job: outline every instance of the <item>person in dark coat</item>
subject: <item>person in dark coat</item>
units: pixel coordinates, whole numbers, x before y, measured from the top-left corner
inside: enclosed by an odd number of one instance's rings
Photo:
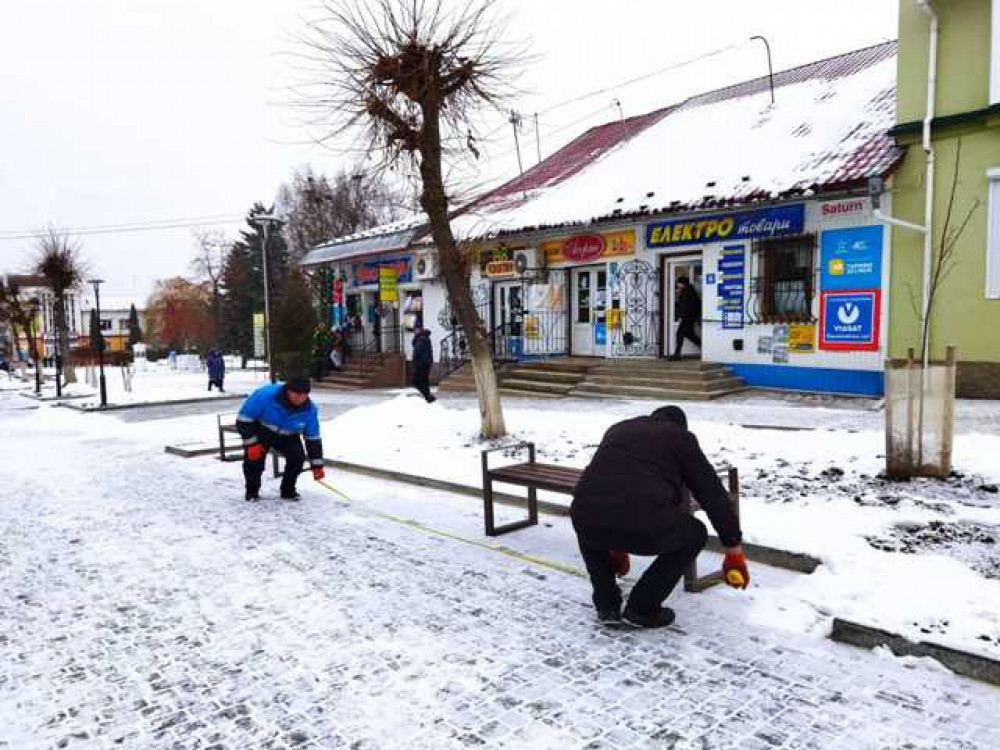
[[[662,605],[690,564],[706,545],[707,533],[704,523],[685,511],[685,486],[705,511],[726,550],[724,567],[729,585],[745,587],[750,580],[741,543],[740,524],[728,494],[687,425],[685,413],[677,406],[666,406],[648,415],[622,421],[609,428],[577,485],[571,506],[571,518],[593,587],[593,600],[601,623],[613,625],[624,622],[641,627],[663,627],[674,620],[674,612]],[[616,567],[628,561],[627,553],[657,557],[631,590],[625,609],[621,610],[621,592],[616,581]],[[742,581],[728,577],[730,570],[739,571]]]
[[[296,483],[307,456],[315,481],[321,481],[325,476],[323,453],[317,408],[309,397],[311,383],[308,377],[292,377],[286,382],[265,385],[253,392],[242,404],[236,420],[237,429],[243,441],[244,453],[243,471],[246,483],[246,501],[257,501],[268,450],[273,449],[284,456],[285,464],[280,490],[281,498],[295,502],[301,498],[296,489]],[[302,443],[304,437],[305,451]]]
[[[413,355],[412,359],[413,371],[413,386],[418,390],[428,403],[433,403],[437,398],[430,392],[430,373],[433,363],[433,352],[431,340],[431,332],[418,324],[414,329],[413,342]]]
[[[675,349],[672,359],[680,360],[684,339],[689,340],[700,348],[701,340],[695,330],[695,324],[701,322],[701,301],[699,296],[687,276],[679,276],[675,285],[675,317],[679,322],[675,338]]]
[[[213,386],[217,386],[220,392],[224,392],[225,363],[221,353],[214,349],[209,351],[206,360],[206,365],[209,379],[208,386],[208,390],[211,391]]]

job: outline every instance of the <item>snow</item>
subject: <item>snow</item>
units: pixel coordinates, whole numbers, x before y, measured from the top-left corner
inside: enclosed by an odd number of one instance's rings
[[[891,57],[850,75],[831,79],[812,79],[782,86],[777,92],[774,106],[767,92],[680,107],[632,139],[613,148],[577,174],[560,183],[490,202],[453,219],[452,226],[458,236],[469,239],[532,227],[582,223],[617,212],[624,214],[669,207],[673,203],[696,206],[707,198],[744,200],[761,194],[773,196],[827,182],[857,159],[859,153],[893,125],[896,58]]]
[[[812,575],[799,577],[776,591],[753,587],[751,619],[761,625],[824,636],[834,615],[902,634],[1000,658],[1000,573],[996,542],[985,547],[986,558],[969,560],[969,555],[886,553],[865,541],[904,524],[975,524],[994,530],[1000,542],[1000,496],[985,489],[1000,481],[1000,434],[973,433],[956,436],[955,469],[967,477],[951,482],[890,483],[880,480],[884,436],[864,401],[853,414],[842,409],[776,407],[772,401],[766,408],[722,403],[690,407],[691,428],[714,464],[737,466],[741,476],[741,503],[745,541],[820,558],[824,564]],[[477,408],[452,406],[442,399],[432,406],[411,395],[401,395],[382,403],[353,409],[324,424],[325,449],[330,458],[480,487],[480,450],[494,446],[478,439],[479,419]],[[536,442],[539,460],[584,468],[606,429],[618,420],[650,411],[650,402],[572,402],[505,409],[510,438],[497,444],[522,440]],[[783,415],[818,426],[834,419],[845,427],[799,431],[748,429],[738,424],[749,416],[774,424]],[[568,504],[567,495],[540,493],[546,500]],[[499,452],[491,456],[491,463],[516,460]],[[990,579],[980,571],[994,571]]]

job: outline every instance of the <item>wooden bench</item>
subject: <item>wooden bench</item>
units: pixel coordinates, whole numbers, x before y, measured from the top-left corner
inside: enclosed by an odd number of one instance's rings
[[[538,506],[537,491],[542,490],[572,495],[583,470],[571,467],[536,462],[535,443],[522,442],[486,450],[481,453],[483,483],[484,517],[485,533],[489,536],[496,536],[538,524]],[[526,487],[528,518],[501,525],[495,523],[493,482]],[[684,590],[691,592],[699,592],[724,580],[722,572],[718,571],[698,577],[696,560],[684,574]],[[729,495],[737,515],[739,515],[739,491],[738,470],[732,466],[716,470],[727,482]],[[490,468],[489,463],[489,454],[501,451],[523,452],[526,448],[529,461]],[[685,503],[687,512],[692,513],[697,509],[697,505],[685,488]]]

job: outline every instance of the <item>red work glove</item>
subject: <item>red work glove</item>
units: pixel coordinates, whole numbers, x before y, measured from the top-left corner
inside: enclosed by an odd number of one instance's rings
[[[623,577],[630,571],[630,560],[628,551],[612,550],[608,553],[612,565],[618,577]]]
[[[737,547],[727,551],[724,558],[723,569],[726,583],[731,587],[745,589],[748,587],[750,579],[745,555],[741,547]]]
[[[312,473],[315,481],[319,481],[325,478],[325,471],[323,466],[316,466],[312,468]]]
[[[266,448],[260,443],[255,443],[247,447],[246,452],[246,457],[249,462],[256,462],[264,459],[266,455]]]

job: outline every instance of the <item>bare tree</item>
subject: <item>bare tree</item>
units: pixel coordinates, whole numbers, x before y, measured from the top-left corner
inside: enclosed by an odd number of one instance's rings
[[[469,339],[484,438],[506,434],[489,339],[475,309],[469,284],[470,258],[460,253],[450,223],[450,197],[446,190],[443,161],[456,155],[453,144],[466,144],[471,119],[479,109],[497,103],[510,89],[504,82],[513,79],[523,56],[503,52],[502,23],[488,12],[495,2],[476,0],[453,12],[446,11],[441,0],[344,0],[324,5],[329,17],[312,23],[303,41],[306,59],[317,69],[317,79],[304,91],[302,105],[317,112],[320,119],[329,125],[329,138],[362,128],[371,153],[381,155],[384,164],[417,172],[420,185],[419,202],[428,219],[452,309]]]
[[[191,267],[199,280],[208,284],[211,295],[211,318],[213,323],[214,335],[218,336],[221,330],[222,302],[222,283],[227,253],[232,244],[221,230],[213,230],[199,229],[194,232],[196,253],[191,262]]]
[[[66,315],[66,295],[80,286],[86,275],[86,269],[81,256],[81,248],[79,244],[54,228],[50,227],[36,237],[36,255],[35,271],[45,279],[53,294],[53,312],[57,345],[57,385],[60,378],[64,378],[67,384],[76,382],[75,371],[72,364],[69,336],[69,327]]]
[[[18,354],[19,331],[23,331],[27,339],[31,360],[36,363],[39,361],[37,342],[33,329],[33,309],[37,304],[37,300],[30,300],[25,297],[18,280],[10,276],[0,277],[0,320],[4,320],[10,324],[13,347]]]

